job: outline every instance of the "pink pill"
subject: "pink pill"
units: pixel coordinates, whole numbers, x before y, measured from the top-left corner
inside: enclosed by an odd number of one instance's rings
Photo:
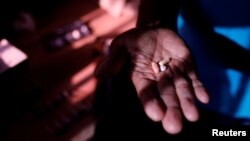
[[[152,68],[154,72],[155,73],[159,73],[160,71],[158,64],[154,62],[152,62],[152,64],[151,62]]]

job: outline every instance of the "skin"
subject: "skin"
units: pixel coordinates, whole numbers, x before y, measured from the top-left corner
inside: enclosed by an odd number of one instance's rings
[[[136,28],[122,34],[114,40],[110,48],[110,53],[99,66],[96,70],[96,74],[100,76],[110,76],[116,73],[121,69],[124,62],[129,60],[127,60],[128,55],[132,64],[131,71],[131,79],[136,89],[139,98],[144,108],[146,115],[155,122],[161,122],[165,131],[171,134],[175,134],[180,133],[183,127],[182,122],[184,118],[192,122],[197,121],[199,118],[198,108],[196,107],[195,102],[197,100],[203,103],[209,103],[209,97],[195,70],[194,63],[190,51],[182,39],[173,31],[167,28]],[[154,73],[154,72],[151,66],[151,62],[158,62],[166,58],[171,58],[171,62],[168,64],[169,68],[165,72]]]
[[[160,71],[160,69],[157,63],[156,62],[152,62],[151,64],[152,70],[153,68],[154,73],[159,73]]]
[[[197,121],[199,117],[198,109],[195,104],[196,99],[204,104],[209,102],[209,97],[195,70],[195,65],[190,52],[187,46],[182,39],[177,33],[177,18],[181,5],[186,9],[186,18],[209,39],[213,39],[207,43],[212,45],[208,51],[213,53],[218,61],[227,67],[233,68],[242,71],[249,72],[250,68],[245,60],[249,60],[249,52],[221,35],[214,33],[213,28],[205,18],[204,13],[200,12],[199,6],[196,1],[160,0],[141,0],[138,16],[136,28],[124,33],[116,38],[113,42],[110,48],[110,54],[104,60],[96,70],[96,74],[100,76],[110,76],[118,72],[122,67],[124,62],[128,61],[132,63],[131,71],[130,75],[138,95],[144,107],[145,112],[149,118],[157,122],[161,122],[167,133],[174,134],[180,133],[183,127],[182,122],[184,118],[192,122]],[[171,58],[167,71],[156,73],[154,72],[151,66],[151,62],[157,62],[167,58]],[[225,52],[226,49],[230,51]],[[231,57],[237,55],[237,57]]]

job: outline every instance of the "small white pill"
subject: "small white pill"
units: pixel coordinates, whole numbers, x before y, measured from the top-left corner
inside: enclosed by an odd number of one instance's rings
[[[160,65],[160,71],[162,72],[167,70],[167,66],[165,65]]]
[[[171,59],[170,58],[166,58],[162,60],[159,62],[160,67],[162,65],[164,65],[170,62]]]

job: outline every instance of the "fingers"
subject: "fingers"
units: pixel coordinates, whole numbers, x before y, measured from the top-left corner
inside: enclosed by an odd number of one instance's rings
[[[162,121],[162,124],[165,131],[171,134],[176,134],[180,133],[183,127],[182,122],[182,116],[181,112],[179,108],[169,108],[166,113]]]
[[[185,78],[187,78],[177,67],[175,68],[174,69],[174,83],[176,88],[176,92],[180,102],[181,108],[183,112],[183,113],[187,120],[192,121],[197,121],[199,117],[198,110],[195,105],[194,100],[194,92],[192,86],[192,82],[190,85],[190,82]]]
[[[156,82],[153,81],[148,79],[140,79],[134,80],[133,78],[133,82],[137,91],[139,97],[143,105],[145,112],[148,117],[154,121],[161,121],[163,118],[165,113],[165,109],[164,105],[157,95],[159,96],[158,92],[157,91]]]
[[[162,122],[163,127],[167,132],[171,134],[175,134],[179,133],[182,129],[182,116],[178,98],[176,94],[176,91],[172,81],[170,78],[165,78],[169,75],[166,75],[166,77],[161,77],[161,78],[158,83],[158,88],[160,95],[160,96],[162,99],[167,108],[167,109],[166,113]]]
[[[192,82],[192,83],[194,90],[196,96],[199,101],[205,104],[209,102],[209,96],[206,90],[206,89],[201,82],[196,74],[194,70],[190,70],[192,71],[188,72],[188,74]]]

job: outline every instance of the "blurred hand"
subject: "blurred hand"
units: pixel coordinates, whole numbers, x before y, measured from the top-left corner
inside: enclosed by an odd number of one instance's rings
[[[98,75],[111,75],[116,73],[121,69],[124,62],[129,60],[125,57],[129,55],[132,63],[131,78],[136,89],[138,95],[144,107],[145,112],[150,119],[157,122],[161,121],[164,128],[168,133],[173,134],[179,133],[182,129],[182,125],[183,115],[188,120],[192,122],[198,120],[199,116],[198,110],[195,104],[196,99],[203,103],[208,103],[209,97],[206,91],[196,73],[190,51],[183,41],[177,34],[170,30],[161,28],[155,29],[145,29],[139,28],[137,29],[133,29],[117,37],[111,44],[109,54],[105,60],[99,66],[96,70]],[[165,59],[172,58],[168,65],[168,69],[164,72],[154,73],[154,72],[151,66],[152,61],[157,63],[165,58]]]

